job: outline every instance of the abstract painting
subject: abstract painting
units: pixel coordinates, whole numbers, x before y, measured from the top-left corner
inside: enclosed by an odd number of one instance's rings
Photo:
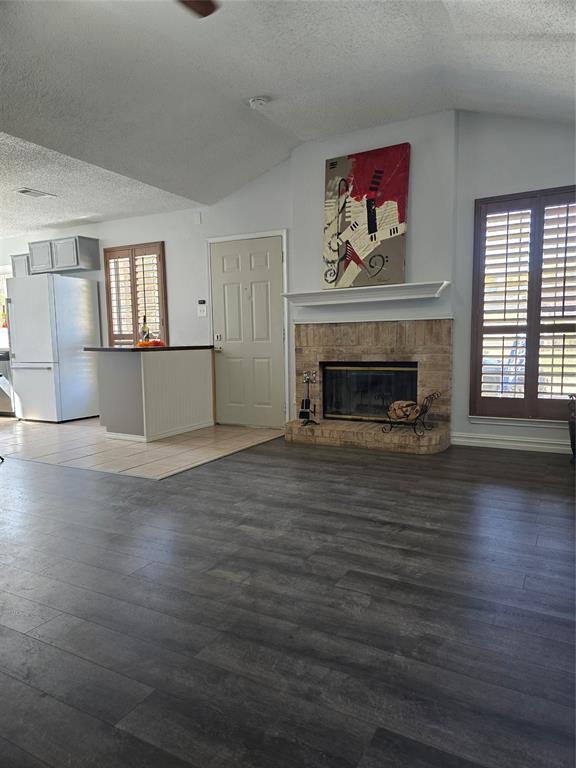
[[[336,158],[326,161],[325,191],[324,262],[323,288],[345,288],[404,282],[406,221],[410,155],[410,143],[405,143]]]

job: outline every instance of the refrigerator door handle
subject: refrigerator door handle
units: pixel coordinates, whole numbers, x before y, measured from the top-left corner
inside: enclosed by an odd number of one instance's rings
[[[14,368],[18,370],[52,370],[54,366],[48,365],[40,365],[34,364],[30,365],[22,364],[17,364]]]
[[[7,297],[5,301],[6,307],[6,313],[8,336],[8,344],[10,351],[10,360],[15,360],[16,356],[13,350],[13,347],[11,339],[11,334],[12,320],[10,308],[12,303],[12,298]]]

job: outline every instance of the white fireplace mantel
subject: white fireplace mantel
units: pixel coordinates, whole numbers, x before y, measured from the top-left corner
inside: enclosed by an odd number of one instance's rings
[[[282,295],[294,306],[319,307],[342,304],[379,303],[394,301],[407,301],[437,299],[450,284],[450,281],[438,281],[436,282],[392,284],[352,288],[328,289],[317,291],[286,293]]]

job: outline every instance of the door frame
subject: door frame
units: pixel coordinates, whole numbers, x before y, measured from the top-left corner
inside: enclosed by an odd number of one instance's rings
[[[211,343],[213,344],[214,338],[212,281],[211,260],[211,245],[217,243],[273,237],[280,237],[282,246],[282,291],[281,298],[283,302],[282,312],[283,318],[283,348],[284,370],[284,408],[285,424],[290,418],[290,399],[289,376],[290,364],[289,341],[289,325],[288,302],[285,296],[288,284],[288,267],[287,248],[288,242],[287,229],[257,232],[207,238],[206,244],[210,302],[209,322]],[[214,395],[214,413],[216,416],[216,403]]]

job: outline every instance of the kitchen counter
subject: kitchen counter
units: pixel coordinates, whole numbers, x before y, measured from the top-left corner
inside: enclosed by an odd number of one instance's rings
[[[152,441],[212,425],[214,421],[213,386],[213,346],[182,346],[178,347],[85,347],[85,351],[96,353],[98,390],[100,405],[100,422],[105,427],[109,437],[137,441]],[[170,354],[149,354],[163,351]]]
[[[213,349],[213,345],[206,345],[204,346],[149,346],[145,347],[129,346],[101,347],[85,347],[83,351],[98,352],[136,352],[159,351],[173,351],[196,350],[209,350]]]

